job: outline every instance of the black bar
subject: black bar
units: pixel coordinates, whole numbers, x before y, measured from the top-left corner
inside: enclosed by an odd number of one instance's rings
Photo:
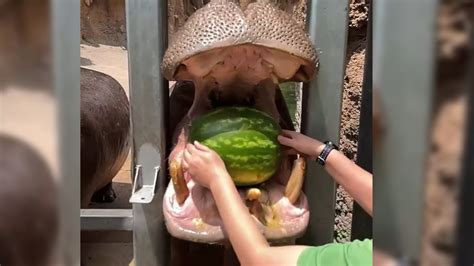
[[[357,164],[367,171],[372,172],[372,43],[371,39],[372,35],[372,6],[369,10],[369,17],[367,29],[367,44],[365,60],[364,77],[362,92],[360,118],[357,155]],[[372,238],[372,217],[363,210],[360,205],[354,202],[353,209],[351,240],[361,240],[369,238]]]
[[[456,259],[455,257],[456,265],[474,265],[474,105],[474,75],[470,75],[470,78],[468,88],[468,107],[466,133],[464,151],[463,166],[460,184],[460,189],[457,234],[457,247],[455,251]],[[474,47],[471,46],[470,61],[470,71],[467,73],[474,73]],[[471,44],[474,42],[474,30],[473,28],[471,36],[473,36]]]

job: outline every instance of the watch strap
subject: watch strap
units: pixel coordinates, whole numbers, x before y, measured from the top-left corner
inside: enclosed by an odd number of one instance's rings
[[[317,158],[317,162],[321,165],[324,166],[326,162],[327,158],[332,150],[339,150],[339,149],[333,142],[329,141],[326,141],[324,142],[325,146],[320,154]]]

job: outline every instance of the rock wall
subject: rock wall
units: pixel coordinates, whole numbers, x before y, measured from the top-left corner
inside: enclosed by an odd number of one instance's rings
[[[126,47],[126,33],[125,10],[125,0],[118,1],[116,0],[102,0],[98,1],[88,0],[81,0],[81,39],[83,43],[94,45],[102,44],[116,46]]]
[[[341,151],[350,159],[356,160],[357,156],[357,147],[359,122],[365,58],[365,51],[367,44],[367,31],[368,13],[370,6],[370,0],[350,0],[348,27],[349,26],[348,42],[346,58],[347,64],[344,79],[343,99],[341,117],[340,144]],[[337,186],[336,199],[335,238],[337,242],[346,242],[351,240],[351,234],[353,200],[341,186]]]
[[[436,63],[434,101],[432,123],[425,189],[423,239],[421,265],[438,266],[453,265],[456,246],[456,233],[459,185],[465,136],[467,100],[468,87],[466,82],[470,75],[468,67],[470,43],[473,24],[472,10],[474,6],[474,0],[462,1],[442,0],[438,17],[438,47]]]

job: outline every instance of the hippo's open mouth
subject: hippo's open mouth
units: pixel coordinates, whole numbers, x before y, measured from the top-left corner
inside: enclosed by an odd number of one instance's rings
[[[307,208],[307,203],[306,198],[302,193],[295,203],[291,203],[285,195],[285,187],[275,181],[271,181],[266,184],[253,188],[239,189],[242,200],[246,203],[259,228],[266,238],[271,241],[279,241],[300,236],[304,231],[308,223],[309,215]],[[212,243],[222,241],[225,237],[225,230],[212,195],[209,190],[194,183],[189,176],[185,175],[190,194],[183,204],[179,204],[176,197],[176,192],[171,184],[166,191],[164,206],[168,231],[175,237],[191,241]]]
[[[175,35],[162,60],[162,72],[167,80],[176,80],[180,83],[187,82],[193,89],[178,101],[170,99],[171,120],[182,121],[171,126],[174,133],[174,147],[169,157],[169,167],[171,179],[164,197],[163,207],[167,228],[171,235],[184,240],[210,243],[223,241],[226,237],[225,229],[210,191],[194,183],[192,179],[181,167],[181,163],[185,146],[188,142],[188,133],[191,122],[218,106],[242,105],[260,110],[269,115],[285,129],[292,129],[292,123],[278,87],[279,83],[290,81],[303,82],[310,80],[317,71],[318,63],[316,51],[304,29],[293,20],[290,15],[272,5],[269,1],[255,1],[243,9],[231,1],[211,0],[209,4],[196,11]],[[302,234],[307,226],[309,218],[306,198],[301,192],[305,163],[303,158],[293,161],[297,158],[283,153],[279,169],[266,183],[249,187],[238,187],[241,196],[261,231],[268,240],[276,242],[295,238]]]
[[[168,230],[172,236],[182,239],[197,242],[215,243],[223,241],[226,237],[224,225],[219,215],[215,201],[209,190],[195,183],[190,175],[181,168],[181,163],[185,146],[188,141],[189,116],[186,116],[177,128],[177,136],[176,143],[169,157],[169,167],[171,179],[164,197],[163,208]],[[277,242],[295,238],[303,234],[308,223],[309,215],[306,197],[301,191],[305,163],[302,157],[295,162],[292,168],[291,164],[294,156],[284,154],[279,170],[269,181],[258,185],[243,187],[237,187],[242,199],[261,231],[268,240]],[[286,108],[285,104],[277,109]],[[281,101],[273,104],[281,105]],[[228,104],[232,105],[231,100]],[[215,107],[217,102],[211,108]]]

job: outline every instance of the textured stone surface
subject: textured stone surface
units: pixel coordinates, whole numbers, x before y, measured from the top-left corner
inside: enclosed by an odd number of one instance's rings
[[[357,150],[358,132],[362,89],[365,58],[366,36],[368,17],[368,11],[370,4],[370,0],[351,0],[349,12],[349,28],[348,45],[346,58],[347,64],[344,79],[343,99],[341,117],[340,146],[341,151],[350,159],[356,160],[357,156]],[[351,235],[352,212],[353,200],[341,186],[338,186],[336,193],[336,206],[335,210],[336,214],[335,223],[335,240],[338,242],[345,242],[350,241]]]
[[[88,0],[81,0],[81,42],[83,43],[92,44],[96,46],[99,44],[125,47],[127,46],[126,33],[125,8],[125,1],[109,0],[96,1]]]
[[[442,0],[438,16],[438,51],[436,61],[437,67],[436,74],[432,123],[425,189],[425,202],[421,261],[421,265],[437,266],[452,265],[454,261],[454,252],[456,248],[456,230],[458,206],[459,182],[464,144],[464,135],[467,101],[467,89],[464,82],[471,74],[467,68],[470,34],[473,23],[472,10],[474,1],[458,0]]]

